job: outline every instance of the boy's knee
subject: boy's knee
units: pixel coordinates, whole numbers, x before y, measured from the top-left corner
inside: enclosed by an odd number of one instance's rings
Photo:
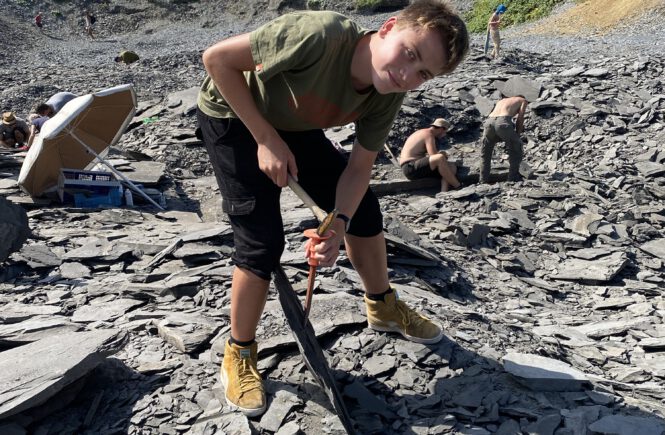
[[[233,257],[233,263],[237,266],[250,271],[259,277],[265,280],[270,280],[272,272],[279,266],[281,257],[285,246],[284,239],[272,238],[268,240],[262,240],[260,246],[254,246],[253,249],[237,247]]]

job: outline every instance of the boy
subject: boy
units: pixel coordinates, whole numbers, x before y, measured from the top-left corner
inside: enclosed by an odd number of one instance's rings
[[[204,51],[203,62],[208,74],[199,93],[197,117],[223,198],[222,205],[234,230],[234,271],[231,289],[231,336],[226,345],[221,375],[228,404],[251,417],[265,412],[266,400],[257,366],[256,328],[265,303],[272,271],[277,267],[285,244],[278,196],[289,175],[295,178],[321,208],[328,210],[337,208],[340,213],[333,226],[336,235],[316,246],[316,258],[322,266],[333,266],[338,255],[340,242],[345,241],[348,256],[363,281],[369,326],[377,330],[398,332],[410,340],[433,344],[442,338],[442,329],[398,300],[389,284],[383,225],[378,200],[368,188],[372,165],[386,138],[406,92],[437,75],[453,71],[468,50],[468,35],[464,22],[439,0],[420,0],[386,21],[376,33],[364,30],[344,16],[329,11],[292,13],[282,16],[252,32],[221,41]],[[356,123],[357,136],[348,163],[325,136],[322,129],[352,122]]]
[[[435,177],[441,179],[441,192],[447,192],[451,186],[455,189],[462,185],[455,175],[457,169],[456,165],[448,162],[446,153],[437,149],[436,140],[443,138],[450,129],[451,124],[443,118],[438,118],[427,128],[418,130],[409,136],[405,143],[400,156],[400,165],[405,176],[410,180]]]
[[[496,143],[503,141],[506,145],[506,150],[509,157],[509,168],[508,181],[520,181],[519,167],[523,157],[523,146],[520,136],[524,128],[524,115],[528,102],[522,95],[512,97],[505,98],[497,102],[493,110],[484,124],[481,151],[482,158],[480,176],[480,183],[488,183],[490,174],[492,153]],[[516,118],[515,124],[512,118]]]

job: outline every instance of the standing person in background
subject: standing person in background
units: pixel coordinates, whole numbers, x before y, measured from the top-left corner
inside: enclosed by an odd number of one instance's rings
[[[501,16],[506,12],[507,8],[504,4],[500,4],[492,15],[488,23],[488,27],[493,44],[494,47],[491,53],[491,59],[498,59],[499,57],[501,41],[500,40],[500,31],[499,31],[501,20]]]
[[[34,22],[37,27],[41,30],[43,26],[43,18],[41,10],[34,18]]]
[[[85,30],[86,34],[92,38],[93,39],[95,38],[93,32],[93,26],[96,22],[96,18],[90,11],[86,9],[84,12]]]

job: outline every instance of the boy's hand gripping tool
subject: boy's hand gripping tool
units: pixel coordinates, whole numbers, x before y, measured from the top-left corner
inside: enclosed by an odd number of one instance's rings
[[[320,242],[328,239],[334,235],[333,231],[329,229],[336,218],[338,213],[337,209],[335,209],[325,217],[317,229],[309,229],[305,230],[304,235],[310,239],[307,253],[306,254],[309,266],[309,272],[306,296],[304,307],[304,324],[306,324],[310,310],[317,267],[319,263],[315,258],[315,247]]]

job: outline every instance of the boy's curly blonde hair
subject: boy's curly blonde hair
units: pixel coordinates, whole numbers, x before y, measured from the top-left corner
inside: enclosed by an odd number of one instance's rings
[[[437,31],[440,36],[445,52],[447,63],[440,74],[450,73],[458,66],[469,51],[469,35],[465,24],[447,1],[437,0],[416,0],[398,14],[397,26],[402,27],[411,27]]]

